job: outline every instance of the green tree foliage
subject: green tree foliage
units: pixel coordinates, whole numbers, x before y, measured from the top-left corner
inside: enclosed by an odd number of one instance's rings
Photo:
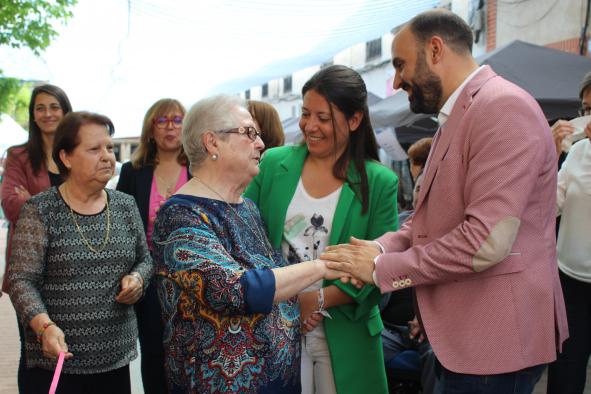
[[[9,115],[20,125],[24,128],[28,130],[28,106],[32,89],[33,87],[31,82],[23,82],[14,78],[0,78],[0,113],[5,113]]]
[[[72,16],[71,8],[76,4],[77,0],[2,0],[0,3],[0,45],[8,45],[17,48],[23,47],[28,47],[36,54],[48,47],[53,39],[57,37],[57,33],[52,24],[58,21],[64,22]]]
[[[16,48],[28,47],[37,55],[51,44],[52,40],[56,38],[58,34],[54,28],[56,22],[65,23],[72,15],[72,9],[78,0],[0,0],[0,46],[7,45]],[[28,103],[32,87],[32,83],[26,83],[14,78],[5,78],[0,69],[0,113],[6,113],[12,116],[21,126],[26,127],[28,115]]]

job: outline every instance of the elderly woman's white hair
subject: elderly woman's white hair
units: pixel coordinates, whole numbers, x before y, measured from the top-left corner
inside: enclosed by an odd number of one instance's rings
[[[238,126],[238,122],[234,115],[236,108],[241,108],[247,111],[247,105],[246,101],[238,96],[220,95],[216,95],[199,101],[192,106],[186,115],[183,123],[182,140],[184,150],[190,163],[191,168],[195,168],[207,158],[207,153],[202,142],[202,135],[208,131],[217,131],[232,128]],[[223,136],[220,138],[227,138]]]

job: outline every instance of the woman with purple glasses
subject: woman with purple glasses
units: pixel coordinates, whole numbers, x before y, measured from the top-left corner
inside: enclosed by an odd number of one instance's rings
[[[140,144],[132,156],[132,160],[123,165],[118,183],[117,189],[133,196],[139,209],[150,250],[152,250],[152,235],[156,214],[163,203],[190,178],[187,165],[187,159],[183,150],[181,139],[182,123],[186,111],[182,104],[174,99],[160,99],[149,108],[144,118]],[[146,394],[166,392],[166,383],[164,371],[164,354],[162,344],[162,336],[163,328],[161,314],[155,286],[148,286],[145,296],[136,306],[141,354],[141,368],[143,385]]]

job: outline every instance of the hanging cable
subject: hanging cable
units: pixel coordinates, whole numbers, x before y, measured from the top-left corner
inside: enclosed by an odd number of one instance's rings
[[[587,0],[587,6],[585,19],[582,30],[579,43],[579,52],[580,56],[585,54],[585,50],[587,39],[587,30],[589,22],[590,9],[591,5],[591,0]]]

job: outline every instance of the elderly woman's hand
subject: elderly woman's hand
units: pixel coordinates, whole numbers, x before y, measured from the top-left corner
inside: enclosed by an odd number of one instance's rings
[[[350,273],[329,268],[327,264],[327,261],[320,259],[314,261],[318,262],[316,263],[322,264],[324,271],[323,275],[323,279],[328,280],[332,280],[339,279],[343,280],[344,278],[351,277]]]
[[[65,360],[74,357],[72,353],[68,352],[68,347],[65,341],[65,336],[62,330],[57,326],[57,325],[53,324],[44,329],[40,339],[42,346],[42,350],[44,357],[52,359],[56,359],[59,355],[60,351],[65,353]]]
[[[121,290],[116,297],[117,302],[130,305],[135,303],[141,298],[143,291],[143,280],[139,274],[133,271],[132,273],[124,276],[121,281]]]

